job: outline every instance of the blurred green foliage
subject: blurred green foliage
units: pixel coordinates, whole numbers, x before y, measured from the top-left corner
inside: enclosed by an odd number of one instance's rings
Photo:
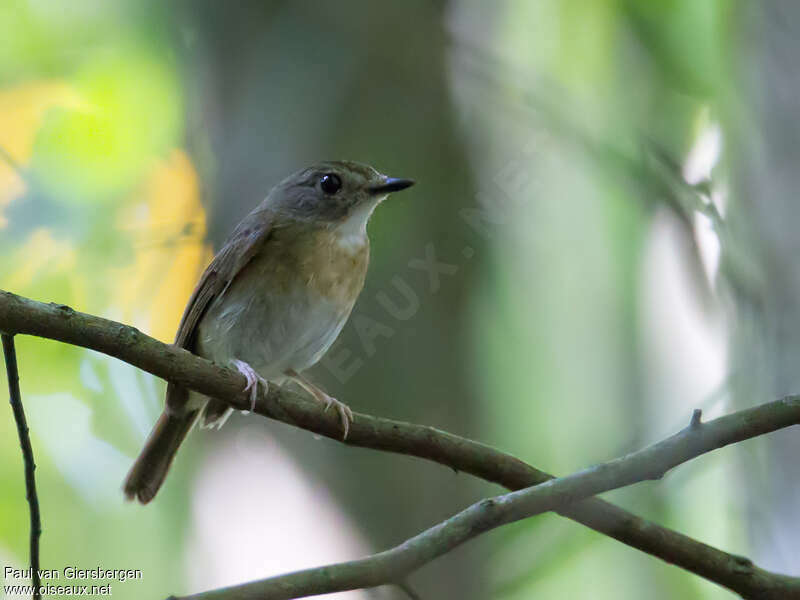
[[[294,2],[188,3],[6,0],[0,7],[0,210],[0,288],[135,324],[160,339],[170,340],[196,278],[232,226],[286,173],[321,158],[357,159],[420,182],[408,199],[381,207],[372,221],[373,263],[356,315],[376,323],[382,334],[368,344],[350,324],[335,348],[355,369],[344,380],[323,364],[314,375],[356,410],[427,423],[492,443],[554,473],[566,473],[669,434],[726,376],[692,361],[717,339],[713,331],[685,341],[680,322],[660,310],[674,298],[673,314],[692,308],[712,320],[721,312],[700,264],[695,222],[705,203],[658,152],[681,164],[701,133],[739,111],[736,60],[750,49],[738,35],[743,11],[723,0],[455,1],[444,3]],[[124,505],[118,489],[130,461],[161,407],[163,383],[100,355],[51,342],[26,338],[18,340],[23,396],[31,423],[44,525],[42,565],[143,569],[145,580],[113,585],[114,597],[164,596],[192,589],[193,532],[202,527],[193,490],[205,462],[192,452],[201,444],[209,455],[236,445],[242,425],[236,418],[218,435],[194,434],[158,500],[146,508]],[[492,598],[726,598],[728,594],[694,577],[551,515],[499,530],[425,569],[413,579],[424,597]],[[295,456],[303,476],[328,490],[369,548],[394,544],[495,489],[418,461],[343,448],[271,424],[251,421]],[[739,554],[751,551],[730,461],[714,456],[679,477],[611,495],[632,511]],[[0,563],[26,563],[27,521],[21,462],[10,414],[0,424]],[[433,287],[427,274],[409,266],[430,248],[452,269]],[[390,315],[382,298],[398,299],[398,277],[419,303],[410,320]],[[267,472],[243,474],[234,462],[227,467],[235,476],[269,480],[270,492],[281,499],[287,490]],[[264,562],[280,553],[291,532],[262,541]],[[246,501],[258,507],[265,501],[252,486]],[[225,513],[241,530],[256,526]],[[317,523],[319,537],[333,530],[329,523]],[[673,245],[657,246],[667,229]]]

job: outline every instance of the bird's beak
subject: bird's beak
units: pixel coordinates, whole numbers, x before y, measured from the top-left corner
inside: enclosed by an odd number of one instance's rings
[[[369,192],[374,195],[381,195],[399,191],[414,185],[415,181],[408,179],[386,177],[382,183],[369,187]]]

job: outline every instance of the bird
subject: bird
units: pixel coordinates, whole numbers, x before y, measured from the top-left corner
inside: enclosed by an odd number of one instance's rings
[[[351,409],[310,381],[302,372],[318,362],[341,332],[364,285],[369,259],[368,222],[375,208],[391,193],[411,187],[413,180],[386,176],[370,166],[352,161],[326,161],[304,168],[283,180],[239,223],[203,273],[188,302],[179,325],[174,344],[221,365],[231,366],[244,375],[252,409],[260,386],[281,385],[293,380],[327,408],[334,407],[340,416],[343,440],[347,438],[353,417]],[[173,383],[167,383],[164,409],[122,484],[125,498],[147,504],[154,498],[163,483],[181,444],[197,421],[204,427],[220,427],[233,410],[222,400],[204,396]]]

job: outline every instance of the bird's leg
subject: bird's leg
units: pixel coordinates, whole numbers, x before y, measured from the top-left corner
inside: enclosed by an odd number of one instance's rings
[[[289,369],[284,373],[313,396],[317,400],[325,405],[325,411],[334,406],[339,414],[341,420],[343,431],[343,440],[346,440],[349,432],[350,425],[353,421],[353,414],[351,409],[345,404],[334,398],[293,369]]]
[[[262,383],[267,393],[269,389],[269,385],[267,380],[260,375],[247,363],[238,359],[233,359],[229,363],[246,378],[247,382],[244,391],[250,391],[251,413],[255,410],[256,401],[258,393],[258,384]]]

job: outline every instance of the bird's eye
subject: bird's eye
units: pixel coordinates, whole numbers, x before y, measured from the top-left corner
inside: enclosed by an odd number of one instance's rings
[[[322,176],[320,180],[320,186],[323,192],[328,195],[334,195],[341,189],[342,185],[341,179],[338,175],[331,173]]]

